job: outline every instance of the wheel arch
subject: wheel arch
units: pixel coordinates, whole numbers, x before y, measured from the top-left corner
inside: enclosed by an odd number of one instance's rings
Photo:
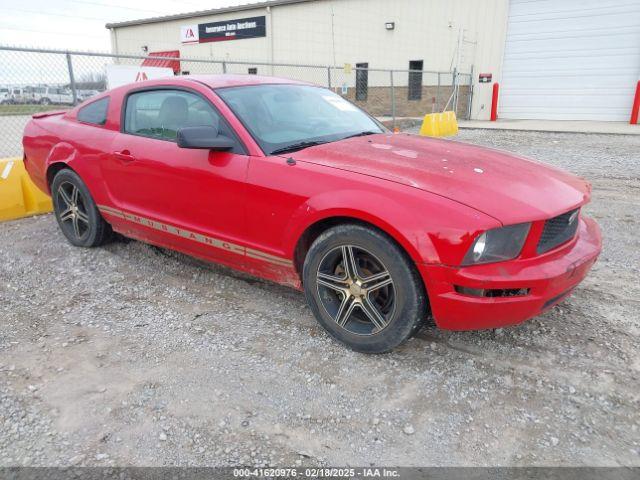
[[[353,212],[335,212],[327,215],[320,218],[316,219],[306,227],[298,237],[293,250],[293,263],[297,273],[302,280],[302,269],[307,252],[315,240],[325,231],[338,225],[353,224],[362,226],[373,229],[382,234],[398,246],[406,255],[408,260],[414,264],[421,261],[421,257],[416,247],[394,228],[386,222],[380,219],[369,216],[359,215]]]
[[[61,170],[67,168],[73,170],[77,175],[78,173],[70,164],[77,156],[77,149],[67,142],[59,142],[52,147],[45,160],[45,174],[46,184],[50,194],[51,194],[51,185],[56,174]]]
[[[61,161],[58,161],[51,163],[47,166],[46,173],[46,177],[47,187],[51,195],[51,187],[54,178],[60,170],[68,169],[73,171],[77,174],[74,169],[65,162]]]

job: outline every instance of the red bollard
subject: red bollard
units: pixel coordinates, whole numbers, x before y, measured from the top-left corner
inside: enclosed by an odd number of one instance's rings
[[[499,88],[499,84],[494,82],[493,87],[492,100],[490,117],[490,121],[496,121],[497,119],[497,110],[498,102]]]
[[[635,96],[634,100],[631,114],[630,123],[634,125],[638,123],[638,120],[640,108],[640,81],[638,81],[636,89]]]

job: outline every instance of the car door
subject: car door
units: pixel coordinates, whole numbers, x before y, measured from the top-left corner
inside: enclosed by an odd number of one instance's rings
[[[226,264],[235,265],[243,263],[244,249],[238,244],[244,230],[244,185],[249,157],[245,153],[244,147],[217,109],[200,93],[184,89],[158,88],[131,92],[124,98],[121,128],[111,147],[111,154],[102,166],[103,177],[116,213],[123,212],[127,231],[134,236]],[[181,127],[211,125],[217,127],[220,133],[234,139],[237,145],[228,151],[216,151],[205,149],[187,149],[178,147],[176,140],[177,132]]]

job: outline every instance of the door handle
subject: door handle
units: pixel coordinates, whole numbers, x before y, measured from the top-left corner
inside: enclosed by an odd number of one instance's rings
[[[120,160],[127,162],[131,162],[137,160],[134,156],[130,154],[129,150],[125,150],[113,152],[114,157],[115,157]]]

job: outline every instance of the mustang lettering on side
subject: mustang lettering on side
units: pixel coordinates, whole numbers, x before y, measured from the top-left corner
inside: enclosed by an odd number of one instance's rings
[[[561,302],[584,278],[601,250],[601,236],[597,224],[581,212],[590,197],[589,183],[566,172],[510,154],[453,141],[390,133],[381,123],[327,88],[270,77],[221,75],[184,77],[147,81],[106,91],[67,111],[35,114],[24,130],[24,164],[34,182],[52,196],[56,218],[65,237],[75,246],[94,247],[108,241],[114,231],[152,244],[176,250],[303,290],[313,314],[330,335],[357,351],[378,353],[392,350],[415,334],[426,319],[433,318],[440,328],[459,330],[495,328],[520,323]]]

